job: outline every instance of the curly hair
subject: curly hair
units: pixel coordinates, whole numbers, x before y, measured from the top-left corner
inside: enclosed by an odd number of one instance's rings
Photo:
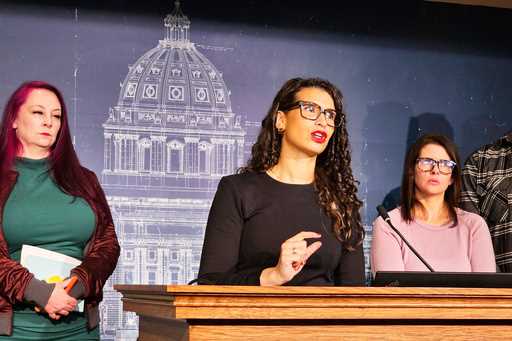
[[[246,166],[239,169],[238,173],[255,172],[264,172],[275,166],[278,162],[281,149],[281,137],[275,126],[278,111],[282,108],[288,108],[296,102],[296,95],[302,88],[318,88],[327,92],[332,98],[335,104],[335,111],[340,115],[341,123],[335,130],[326,148],[316,159],[314,185],[317,195],[318,202],[333,222],[333,230],[337,238],[347,250],[353,250],[355,246],[361,244],[364,237],[364,232],[359,211],[363,203],[357,197],[357,182],[353,176],[351,166],[351,156],[346,125],[346,118],[343,110],[342,95],[339,89],[329,82],[319,78],[293,78],[284,83],[276,95],[270,108],[262,123],[261,129],[256,142],[252,148],[252,154]]]

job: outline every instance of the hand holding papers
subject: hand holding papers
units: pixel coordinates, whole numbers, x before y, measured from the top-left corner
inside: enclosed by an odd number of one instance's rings
[[[20,264],[29,270],[37,279],[45,281],[49,283],[55,283],[60,282],[69,276],[71,270],[75,267],[82,263],[81,261],[75,258],[64,255],[60,253],[28,245],[23,245],[22,248]],[[66,292],[69,292],[76,282],[76,277],[73,277],[66,287]],[[80,301],[76,309],[78,311],[83,312],[83,301]]]
[[[69,282],[68,283],[64,288],[65,291],[68,295],[69,293],[76,283],[77,283],[78,279],[76,276],[72,276],[74,277],[71,277]],[[37,312],[41,312],[41,308],[37,306],[33,309]]]

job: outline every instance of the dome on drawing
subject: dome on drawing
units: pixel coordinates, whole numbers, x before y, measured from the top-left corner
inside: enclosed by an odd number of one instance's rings
[[[157,46],[143,54],[134,64],[129,67],[129,71],[121,87],[118,103],[111,112],[110,122],[117,121],[115,117],[131,116],[135,112],[152,116],[157,112],[161,114],[194,113],[193,117],[187,117],[196,123],[202,119],[214,126],[218,126],[215,121],[215,116],[222,121],[225,128],[234,116],[232,112],[229,93],[221,74],[217,69],[195,46],[189,39],[190,20],[181,11],[179,1],[176,1],[174,11],[163,20],[166,32],[164,39],[159,41]],[[173,124],[186,124],[184,116],[180,115]],[[201,118],[202,113],[209,116]],[[159,122],[152,117],[154,123]]]
[[[242,116],[232,111],[228,90],[220,72],[196,47],[189,39],[190,20],[181,12],[180,3],[176,0],[174,11],[164,19],[165,37],[152,49],[146,52],[131,66],[122,84],[118,100],[115,106],[109,108],[108,119],[103,125],[105,146],[104,153],[103,183],[109,191],[122,195],[127,187],[144,194],[150,188],[152,195],[167,195],[171,192],[186,193],[187,197],[209,193],[220,177],[232,173],[244,163],[244,140],[246,133],[242,124]]]

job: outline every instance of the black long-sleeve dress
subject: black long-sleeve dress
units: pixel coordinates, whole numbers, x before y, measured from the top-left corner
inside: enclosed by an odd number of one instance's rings
[[[287,285],[331,286],[336,285],[364,285],[364,259],[362,246],[357,246],[354,251],[347,251],[336,238],[332,230],[331,220],[318,203],[313,184],[305,185],[286,184],[273,179],[265,173],[243,173],[222,178],[209,213],[198,278],[200,284],[260,285],[260,274],[266,268],[275,266],[279,259],[281,243],[302,231],[312,231],[321,234],[321,238],[308,240],[308,245],[319,239],[322,243],[322,247],[310,257],[304,267]]]

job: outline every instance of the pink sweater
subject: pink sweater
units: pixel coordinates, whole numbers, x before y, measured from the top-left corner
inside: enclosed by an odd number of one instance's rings
[[[402,218],[398,207],[389,213],[392,223],[435,271],[478,272],[496,272],[494,253],[489,230],[483,218],[475,214],[457,208],[458,225],[453,228],[451,223],[439,226],[429,225],[419,221],[413,221],[408,225]],[[371,264],[372,272],[381,271],[429,271],[400,238],[387,224],[380,216],[373,222],[373,236],[371,254]]]

